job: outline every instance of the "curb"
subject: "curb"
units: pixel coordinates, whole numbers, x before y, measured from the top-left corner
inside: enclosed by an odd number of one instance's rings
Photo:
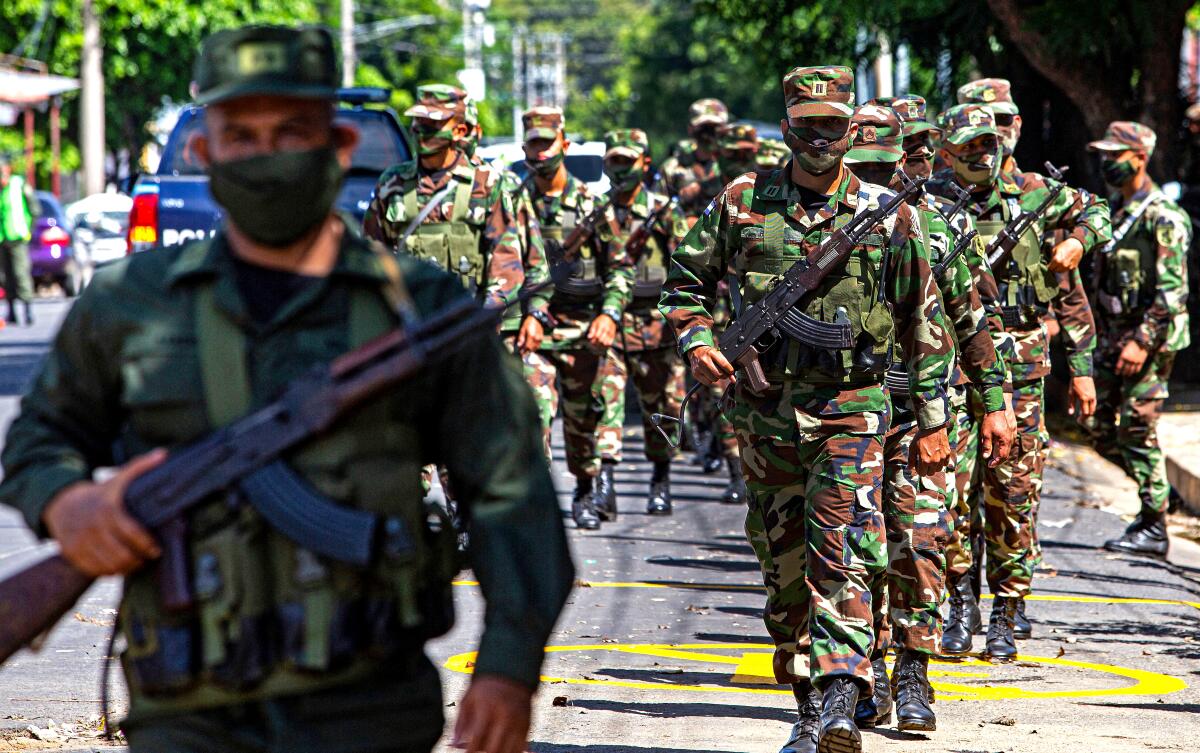
[[[1200,517],[1200,476],[1182,464],[1168,453],[1165,458],[1168,481],[1181,497],[1183,501],[1183,506],[1192,515]]]

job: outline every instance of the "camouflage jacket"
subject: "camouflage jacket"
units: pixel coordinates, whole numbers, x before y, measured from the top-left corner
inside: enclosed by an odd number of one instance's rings
[[[634,294],[621,319],[621,329],[613,346],[621,350],[631,352],[674,346],[674,336],[657,306],[671,253],[675,244],[674,229],[679,214],[675,211],[669,210],[660,215],[640,256],[631,260],[635,265]],[[610,202],[596,232],[600,242],[609,247],[609,255],[615,257],[625,255],[629,236],[642,226],[653,210],[660,210],[671,201],[667,197],[642,188],[630,207],[619,207]],[[656,292],[651,296],[646,294],[651,288]]]
[[[1091,201],[1087,193],[1067,186],[1029,231],[1041,242],[1057,230],[1080,241],[1086,253],[1106,242],[1112,234],[1107,205],[1103,200]],[[1015,210],[1035,210],[1056,182],[1032,171],[1011,174],[1002,173],[991,190],[973,196],[967,208],[976,221],[1011,221]],[[1095,331],[1085,297],[1080,301],[1078,296],[1062,297],[1053,303],[1055,314],[1073,324],[1061,328],[1073,376],[1090,376],[1093,371],[1092,356],[1095,346]],[[1000,337],[1001,341],[1012,340],[1012,353],[1009,360],[1013,381],[1024,381],[1045,377],[1050,371],[1048,340],[1043,326],[1025,330],[1014,330]],[[949,184],[955,180],[952,170],[944,169],[935,173],[927,185],[927,190],[932,194],[950,197]],[[1000,298],[1000,291],[980,280],[979,292],[985,304],[991,306]],[[997,347],[1009,347],[998,342]]]
[[[550,313],[555,322],[554,328],[548,333],[541,346],[544,350],[564,350],[584,347],[586,332],[592,320],[601,312],[619,323],[623,312],[632,298],[635,274],[634,263],[624,253],[623,246],[617,247],[602,243],[594,232],[580,250],[580,259],[593,259],[597,274],[603,281],[603,293],[599,302],[583,301],[556,290],[550,301]],[[596,202],[582,182],[570,175],[561,196],[548,196],[540,193],[535,182],[527,183],[526,194],[546,241],[547,255],[551,270],[562,261],[559,257],[561,237],[556,240],[551,238],[570,234],[563,224],[577,224],[586,219],[595,209]]]
[[[510,196],[515,214],[517,235],[522,254],[522,264],[524,271],[524,285],[529,288],[543,284],[550,280],[550,267],[544,240],[528,192],[524,190],[520,176],[508,169],[502,169],[500,173],[503,190]],[[539,310],[548,313],[553,290],[548,288],[530,296],[523,306],[525,311]],[[502,328],[506,331],[516,329],[515,319],[519,321],[519,317],[508,316]]]
[[[1189,319],[1187,310],[1188,282],[1187,258],[1192,232],[1190,218],[1179,206],[1159,193],[1159,198],[1148,205],[1115,246],[1126,250],[1123,254],[1115,249],[1096,255],[1094,302],[1104,350],[1120,349],[1128,339],[1135,339],[1151,352],[1162,350],[1173,352],[1186,348],[1190,343]],[[1135,213],[1147,197],[1160,191],[1157,185],[1151,184],[1125,202],[1119,193],[1111,197],[1114,228],[1122,229],[1131,211]]]
[[[862,183],[847,170],[829,202],[810,216],[797,200],[799,196],[790,181],[790,165],[761,179],[749,173],[730,183],[712,203],[675,252],[660,307],[675,330],[683,353],[703,345],[714,346],[713,319],[718,281],[728,273],[734,277],[741,295],[745,290],[751,266],[766,258],[763,236],[768,217],[760,211],[763,195],[786,196],[786,213],[771,213],[784,221],[785,258],[780,259],[783,270],[815,249],[825,232],[850,220],[861,200],[878,201],[882,188]],[[871,271],[881,269],[885,246],[890,248],[884,296],[893,313],[895,335],[905,354],[911,394],[921,428],[939,427],[948,420],[947,397],[954,357],[954,344],[932,274],[928,250],[912,208],[901,206],[890,229],[879,225],[846,261]],[[851,385],[855,393],[854,403],[840,406],[840,411],[887,411],[888,399],[878,377],[870,383]],[[790,377],[768,370],[768,378],[776,381]],[[828,294],[829,277],[815,293]]]
[[[395,250],[407,227],[416,217],[406,215],[404,196],[415,188],[420,209],[450,181],[459,178],[472,180],[470,200],[465,222],[479,232],[485,266],[479,285],[480,298],[487,305],[502,305],[514,299],[525,279],[521,246],[512,199],[503,189],[500,175],[491,169],[473,166],[461,152],[456,162],[447,169],[433,175],[423,173],[416,160],[393,166],[382,174],[374,190],[364,221],[364,234]],[[454,212],[452,190],[422,224],[450,222]]]
[[[689,218],[697,218],[705,208],[720,192],[723,186],[719,173],[719,168],[715,155],[707,160],[701,160],[694,141],[686,140],[676,145],[672,155],[660,166],[661,180],[658,188],[659,192],[671,196],[677,196],[684,187],[694,183],[702,185],[695,199],[680,205],[683,215]]]

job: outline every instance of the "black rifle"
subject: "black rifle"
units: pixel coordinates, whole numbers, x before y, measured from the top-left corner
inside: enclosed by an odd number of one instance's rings
[[[664,203],[652,211],[640,227],[631,234],[625,244],[625,251],[632,259],[639,259],[655,227],[661,222],[662,218],[670,213],[679,203],[678,196],[672,196],[669,201]]]
[[[956,196],[956,201],[946,213],[937,208],[955,239],[955,244],[949,253],[932,268],[935,279],[940,279],[946,271],[974,240],[978,234],[976,229],[964,234],[957,231],[953,223],[954,218],[963,210],[970,199],[970,187],[965,190],[954,183],[950,183],[949,186]]]
[[[1023,211],[1016,217],[1011,219],[986,248],[985,257],[989,266],[993,269],[1008,261],[1012,252],[1024,234],[1032,227],[1034,222],[1048,209],[1066,187],[1062,182],[1063,174],[1069,169],[1066,165],[1058,169],[1051,162],[1045,162],[1047,174],[1057,182],[1040,205],[1032,211]]]
[[[507,305],[481,309],[467,298],[408,327],[402,327],[365,344],[293,381],[276,401],[196,441],[172,451],[163,463],[133,480],[125,492],[125,505],[129,514],[161,542],[164,556],[157,562],[164,606],[169,609],[187,608],[193,600],[185,542],[187,513],[221,494],[237,490],[274,528],[314,553],[363,567],[382,554],[402,554],[413,549],[412,535],[394,520],[335,504],[311,490],[281,459],[286,452],[328,431],[345,415],[460,349],[478,333],[494,331]],[[76,569],[60,553],[0,581],[0,664],[54,625],[73,606],[94,580]],[[522,299],[538,291],[536,287],[520,295]]]
[[[821,283],[824,277],[843,263],[866,235],[921,190],[926,178],[909,179],[902,175],[902,188],[874,210],[859,212],[844,226],[835,230],[817,249],[792,265],[774,287],[760,300],[746,307],[721,335],[718,346],[721,353],[730,363],[743,369],[751,390],[761,393],[769,388],[760,360],[761,353],[773,345],[784,332],[788,332],[793,325],[802,325],[824,338],[838,336],[821,344],[839,348],[853,347],[849,320],[831,325],[813,320],[795,306]],[[655,414],[650,418],[672,447],[678,447],[678,441],[662,428],[664,422],[683,424],[686,419],[686,406],[703,385],[698,381],[686,394],[679,417]]]

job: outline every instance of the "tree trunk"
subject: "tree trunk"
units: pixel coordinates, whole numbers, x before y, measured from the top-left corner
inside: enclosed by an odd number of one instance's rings
[[[1186,21],[1185,11],[1190,2],[1175,12],[1152,13],[1154,28],[1150,43],[1144,47],[1140,62],[1139,92],[1141,101],[1137,119],[1155,131],[1159,138],[1159,145],[1152,158],[1151,171],[1164,177],[1177,162],[1176,157],[1179,147],[1177,135],[1181,118],[1181,100],[1178,82],[1180,53]]]

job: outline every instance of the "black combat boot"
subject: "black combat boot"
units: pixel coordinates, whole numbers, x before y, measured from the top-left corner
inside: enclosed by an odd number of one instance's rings
[[[20,324],[18,319],[15,299],[9,297],[8,302],[8,309],[7,322],[10,324]]]
[[[32,305],[32,301],[24,301],[25,315],[25,320],[26,326],[32,326],[34,323],[34,319]]]
[[[1029,639],[1032,635],[1032,626],[1025,613],[1025,609],[1026,605],[1024,597],[1017,597],[1014,618],[1014,638],[1019,639]]]
[[[798,705],[798,719],[792,729],[789,739],[781,749],[779,753],[815,753],[817,749],[817,741],[820,722],[822,695],[809,682],[802,682],[792,686]]]
[[[995,596],[987,634],[987,642],[985,650],[986,656],[993,660],[1008,661],[1014,658],[1017,652],[1013,630],[1017,598]]]
[[[748,498],[748,491],[739,458],[727,458],[727,464],[729,475],[729,483],[722,495],[721,502],[727,504],[736,504],[746,502]]]
[[[655,462],[650,485],[650,492],[647,504],[647,513],[651,515],[670,515],[672,511],[672,502],[670,488],[670,461]]]
[[[830,680],[824,689],[818,741],[818,753],[861,753],[861,735],[854,722],[853,716],[860,691],[860,687],[853,678],[839,676]]]
[[[577,528],[584,530],[595,530],[600,528],[601,521],[595,509],[594,503],[593,480],[589,477],[577,478],[577,483],[572,502],[572,516]]]
[[[1106,542],[1104,548],[1109,551],[1150,556],[1165,559],[1168,553],[1169,545],[1165,514],[1142,509],[1121,537]]]
[[[617,495],[615,487],[614,472],[616,465],[614,461],[605,460],[601,462],[601,467],[593,497],[595,510],[602,521],[607,522],[614,522],[618,519],[617,500]]]
[[[857,726],[861,729],[867,729],[890,724],[892,720],[893,705],[892,688],[888,675],[885,656],[872,660],[872,669],[874,677],[874,692],[872,696],[867,698],[860,698],[856,705],[854,718]]]
[[[968,577],[951,578],[948,589],[949,612],[945,622],[941,647],[944,654],[954,655],[967,653],[971,650],[973,629],[972,620],[972,612],[976,621],[981,620],[978,605]]]
[[[694,435],[695,451],[689,463],[693,466],[705,466],[708,460],[712,434],[706,427],[702,428],[693,426],[692,429]]]
[[[896,660],[893,682],[894,687],[897,721],[897,728],[902,731],[936,731],[936,717],[931,707],[934,700],[934,692],[928,680],[928,665],[929,655],[906,649],[901,651]]]

